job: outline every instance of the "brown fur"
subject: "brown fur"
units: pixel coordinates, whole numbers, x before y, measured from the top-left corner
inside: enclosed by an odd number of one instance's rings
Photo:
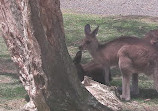
[[[105,84],[104,76],[105,74],[104,67],[103,69],[102,65],[98,64],[96,64],[93,60],[85,64],[81,64],[85,72],[85,75],[90,77],[94,80],[100,83]],[[109,78],[110,82],[112,80],[111,75],[110,73]]]
[[[158,52],[156,48],[148,42],[147,42],[143,40],[131,45],[125,45],[118,51],[118,55],[119,61],[118,60],[119,67],[121,71],[123,76],[122,81],[122,94],[121,98],[126,100],[126,101],[130,100],[130,77],[134,74],[144,73],[145,74],[149,76],[153,76],[154,78],[154,82],[156,90],[158,91],[158,85],[157,87],[158,81]]]
[[[142,40],[140,38],[134,37],[124,36],[113,40],[109,42],[104,44],[100,44],[97,39],[96,36],[96,35],[98,31],[98,27],[92,32],[91,33],[90,25],[87,24],[85,27],[85,35],[86,37],[84,38],[82,43],[80,47],[78,48],[81,50],[88,50],[89,52],[92,56],[96,64],[101,64],[105,71],[105,83],[108,84],[109,84],[109,75],[110,67],[113,66],[117,66],[118,64],[118,59],[117,55],[118,51],[123,45],[132,44],[138,41],[138,40]]]
[[[78,76],[81,82],[82,80],[83,82],[84,78],[85,72],[83,68],[80,63],[81,61],[82,56],[82,52],[80,51],[79,50],[76,54],[76,55],[73,60],[73,62],[76,68]]]
[[[95,63],[93,60],[85,64],[81,64],[80,61],[81,63],[82,52],[80,51],[79,50],[76,54],[76,55],[73,61],[76,67],[77,71],[80,81],[83,81],[84,77],[84,76],[88,76],[92,78],[94,80],[100,83],[105,84],[104,77],[105,73],[104,75],[104,71],[102,67],[100,66],[102,65],[96,64]],[[109,79],[111,80],[111,75]]]
[[[156,30],[151,30],[145,35],[144,39],[146,39],[147,41],[151,41],[149,42],[157,47],[158,47],[158,29],[154,29]]]
[[[78,48],[81,50],[88,50],[89,52],[92,56],[94,60],[97,64],[101,64],[104,68],[105,74],[105,83],[108,84],[109,84],[109,77],[110,67],[114,66],[118,66],[119,59],[118,55],[118,51],[122,48],[121,47],[128,45],[132,45],[141,43],[142,41],[148,44],[149,45],[151,45],[152,37],[151,39],[149,35],[148,37],[142,39],[135,37],[126,36],[120,37],[109,42],[104,44],[100,44],[97,39],[96,36],[99,27],[97,27],[92,33],[90,27],[90,26],[88,23],[85,27],[85,35],[86,37],[84,38],[82,43],[80,47]],[[134,83],[138,81],[137,78],[138,78],[138,74],[136,72],[134,76],[136,78],[132,80],[137,80],[132,82],[133,84],[134,82],[133,86],[132,86],[136,94],[139,93],[138,87],[138,83],[136,83]],[[135,52],[133,49],[133,53]],[[129,48],[128,50],[130,50]]]

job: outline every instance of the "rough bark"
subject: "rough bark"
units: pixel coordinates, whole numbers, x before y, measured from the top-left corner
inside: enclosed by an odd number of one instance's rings
[[[59,0],[0,0],[0,12],[2,15],[2,19],[1,23],[2,29],[2,33],[11,55],[12,60],[16,63],[19,69],[19,76],[27,92],[30,97],[31,101],[30,103],[34,103],[39,111],[110,111],[110,109],[105,106],[101,105],[88,91],[82,86],[77,77],[76,71],[67,50],[65,43],[65,38],[63,26],[62,14],[60,10],[60,5]]]

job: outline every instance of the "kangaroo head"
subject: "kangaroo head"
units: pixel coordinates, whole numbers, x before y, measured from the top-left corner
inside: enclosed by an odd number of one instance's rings
[[[82,56],[82,52],[80,51],[79,50],[76,54],[75,58],[74,56],[73,62],[76,68],[78,76],[80,80],[81,81],[85,80],[84,79],[85,72],[81,64],[80,64]]]
[[[158,45],[158,30],[151,30],[145,35],[145,39],[149,40],[152,45]]]
[[[79,47],[80,50],[89,50],[87,51],[96,50],[98,47],[98,41],[96,37],[96,36],[98,32],[99,27],[98,27],[91,32],[91,29],[89,24],[87,24],[84,29],[85,35],[85,37],[82,41],[81,45]]]
[[[76,64],[80,64],[82,56],[82,51],[78,51],[76,54],[76,55],[73,60],[73,63]]]

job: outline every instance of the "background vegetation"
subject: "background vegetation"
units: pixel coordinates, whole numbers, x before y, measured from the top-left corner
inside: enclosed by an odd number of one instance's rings
[[[154,29],[158,29],[157,19],[149,17],[135,16],[127,16],[123,17],[121,16],[107,17],[91,15],[87,15],[71,13],[65,13],[63,14],[64,20],[64,25],[66,37],[66,43],[70,54],[72,59],[78,50],[78,47],[82,38],[84,37],[84,26],[89,23],[92,27],[92,29],[93,29],[98,26],[99,26],[99,30],[98,37],[99,41],[102,42],[109,41],[122,35],[127,35],[141,37],[150,30]],[[0,111],[16,110],[25,103],[24,96],[25,98],[26,93],[23,87],[18,78],[16,70],[10,59],[10,56],[5,44],[4,40],[0,36],[0,89]],[[140,105],[144,104],[150,107],[158,107],[158,95],[156,91],[154,90],[153,86],[153,82],[145,76],[144,75],[139,77],[139,81],[140,95],[136,97],[133,97],[132,102],[138,102],[136,103]],[[117,86],[121,86],[121,76],[120,72],[116,69],[112,71],[114,80],[110,84]],[[91,58],[91,56],[87,53],[89,52],[84,52],[82,60],[82,64],[88,62]],[[132,110],[132,107],[131,109],[127,107],[123,110]]]

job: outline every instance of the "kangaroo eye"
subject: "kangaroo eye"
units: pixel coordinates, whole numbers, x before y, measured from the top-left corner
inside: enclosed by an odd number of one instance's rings
[[[86,41],[86,44],[90,44],[91,42],[90,41]]]

